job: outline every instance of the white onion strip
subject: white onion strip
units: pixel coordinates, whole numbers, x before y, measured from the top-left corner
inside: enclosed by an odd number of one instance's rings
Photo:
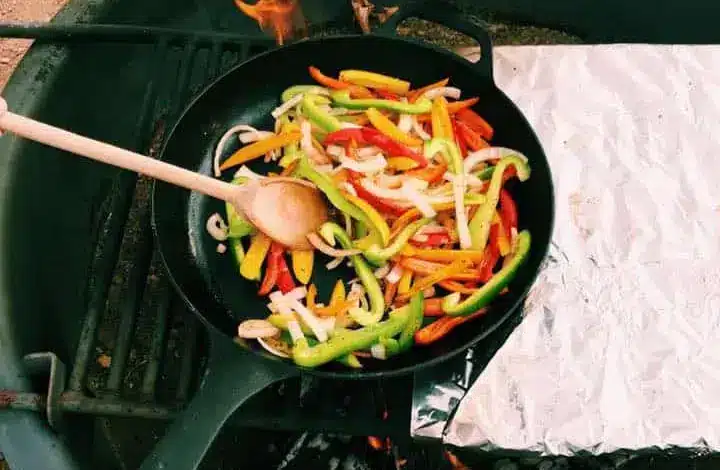
[[[472,241],[468,223],[468,218],[465,211],[464,198],[465,190],[464,175],[458,174],[456,179],[453,182],[455,207],[456,223],[461,249],[469,249],[472,245]]]
[[[413,120],[411,115],[407,114],[401,114],[399,118],[397,126],[400,131],[407,133],[412,129],[413,125]]]
[[[328,337],[327,331],[318,317],[317,318],[314,314],[298,301],[293,299],[288,299],[288,305],[298,314],[301,319],[310,329],[316,337],[318,341],[323,342],[327,341]]]
[[[241,143],[246,144],[255,142],[266,139],[275,135],[273,132],[265,131],[261,131],[252,131],[240,133],[238,137]]]
[[[432,207],[427,197],[423,195],[416,189],[410,185],[404,183],[400,190],[411,203],[422,213],[423,217],[429,217],[427,218],[435,217],[437,213]]]
[[[479,150],[468,155],[464,161],[464,171],[467,173],[471,172],[474,167],[480,163],[485,161],[498,159],[506,157],[506,156],[515,155],[527,162],[527,157],[521,153],[515,150],[503,147],[490,147]]]
[[[308,241],[317,249],[323,253],[329,256],[337,258],[338,257],[343,257],[356,255],[361,253],[361,250],[357,249],[343,250],[336,249],[327,244],[317,233],[311,233],[307,235]]]
[[[434,99],[440,96],[442,96],[456,100],[460,98],[461,94],[461,89],[454,87],[439,87],[426,91],[422,96],[428,99]]]
[[[284,114],[290,110],[295,106],[301,103],[304,97],[304,93],[299,93],[289,100],[276,108],[271,112],[273,118],[277,119]]]
[[[403,268],[399,264],[395,264],[394,266],[388,274],[385,279],[387,283],[394,284],[398,283],[403,273]]]
[[[312,144],[312,126],[309,121],[303,121],[300,126],[301,132],[301,140],[300,142],[302,150],[311,161],[318,164],[324,164],[328,163],[327,158],[318,151]]]
[[[219,161],[224,147],[231,137],[235,134],[242,131],[249,132],[258,132],[257,128],[247,125],[241,124],[232,127],[225,132],[218,143],[215,149],[213,161],[213,168],[214,176],[217,177],[221,176],[220,164]]]
[[[276,336],[280,333],[280,330],[271,323],[266,320],[254,319],[242,321],[237,327],[238,337],[246,339],[253,339]]]
[[[423,140],[430,140],[431,136],[426,132],[421,124],[420,124],[415,115],[413,115],[412,118],[412,128],[415,133]]]
[[[343,263],[344,257],[338,257],[333,260],[327,263],[326,265],[326,269],[330,270],[334,270],[335,269]]]
[[[381,172],[387,165],[387,161],[380,153],[373,158],[360,162],[349,158],[343,155],[339,156],[338,158],[342,166],[358,173],[374,173]]]
[[[291,336],[293,343],[297,342],[301,339],[305,337],[300,326],[299,321],[293,320],[288,322],[288,330]]]
[[[228,226],[222,218],[218,213],[213,213],[207,220],[206,225],[206,229],[213,238],[218,241],[225,241],[228,237]]]
[[[386,349],[384,345],[377,343],[373,345],[372,345],[370,349],[371,354],[373,358],[381,360],[385,360],[387,358],[386,353]]]

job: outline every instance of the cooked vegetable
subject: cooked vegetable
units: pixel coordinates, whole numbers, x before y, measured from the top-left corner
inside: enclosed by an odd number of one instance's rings
[[[410,86],[410,82],[376,73],[359,70],[344,70],[339,73],[340,80],[350,83],[363,86],[368,88],[387,91],[399,95],[404,95],[408,93]]]
[[[432,105],[430,100],[423,98],[419,99],[416,103],[405,103],[401,101],[378,99],[357,99],[351,98],[350,93],[344,89],[331,93],[331,99],[340,106],[350,109],[366,109],[373,108],[407,114],[422,114],[430,112]]]

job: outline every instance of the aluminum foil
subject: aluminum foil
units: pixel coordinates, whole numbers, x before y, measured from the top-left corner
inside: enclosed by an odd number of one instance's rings
[[[498,85],[516,102],[538,133],[550,161],[556,189],[557,216],[550,256],[525,304],[524,319],[473,384],[444,431],[444,442],[461,447],[529,451],[545,455],[601,454],[617,450],[676,447],[720,451],[720,253],[720,46],[605,45],[496,48],[495,75]],[[443,411],[432,404],[459,400],[456,379],[424,384],[433,400],[415,398],[412,434],[436,433],[441,421],[429,425],[428,417]]]

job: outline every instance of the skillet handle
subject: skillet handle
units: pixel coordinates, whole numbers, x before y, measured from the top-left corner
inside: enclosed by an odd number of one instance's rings
[[[377,34],[395,36],[397,27],[403,20],[414,17],[434,22],[467,35],[476,41],[481,49],[481,57],[475,65],[486,76],[492,79],[493,75],[492,42],[489,33],[485,27],[476,25],[467,20],[459,10],[447,4],[440,5],[436,2],[425,1],[418,4],[412,4],[402,7],[381,26],[377,30]]]
[[[243,350],[232,342],[216,333],[211,333],[210,356],[205,374],[199,389],[188,406],[174,420],[169,427],[167,432],[142,464],[139,470],[194,470],[198,468],[223,425],[236,409],[255,394],[273,383],[298,374],[296,370],[284,363],[258,357],[251,353]]]

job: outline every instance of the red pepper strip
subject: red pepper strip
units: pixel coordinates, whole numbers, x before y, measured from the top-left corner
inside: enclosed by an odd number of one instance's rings
[[[487,309],[482,309],[468,316],[444,316],[429,325],[417,331],[414,336],[415,343],[419,345],[428,345],[444,337],[445,336],[456,327],[468,321],[486,313]]]
[[[424,316],[435,317],[444,315],[442,308],[442,304],[443,298],[439,297],[438,298],[424,299]]]
[[[450,241],[450,236],[446,233],[433,233],[427,235],[427,240],[422,242],[417,242],[411,241],[415,246],[422,247],[429,247],[436,248]]]
[[[375,92],[380,98],[395,101],[400,101],[400,97],[397,95],[393,93],[384,90],[376,89]]]
[[[455,141],[460,151],[462,159],[466,157],[468,153],[468,147],[466,143],[466,140],[462,134],[462,132],[459,128],[458,122],[455,118],[451,120]]]
[[[384,135],[377,130],[365,127],[361,129],[365,141],[369,144],[374,145],[380,148],[386,153],[396,157],[407,157],[412,159],[422,168],[426,167],[428,163],[427,159],[422,155],[409,147],[390,138]]]
[[[277,281],[280,267],[280,260],[282,259],[283,247],[279,244],[273,241],[268,255],[267,264],[263,281],[258,292],[258,295],[263,296],[268,295],[275,285]]]
[[[488,282],[493,277],[493,270],[499,259],[500,255],[497,245],[497,243],[488,243],[485,249],[485,254],[478,268],[480,281],[484,283]],[[492,226],[491,231],[492,233]]]
[[[469,149],[473,151],[477,151],[483,148],[486,148],[490,146],[480,135],[471,128],[464,122],[456,119],[456,132],[459,132],[461,135],[461,140],[466,144]]]
[[[453,115],[463,110],[471,107],[475,105],[480,99],[476,97],[461,101],[457,101],[448,103],[447,107],[449,114]],[[417,116],[417,120],[422,123],[431,121],[431,112],[426,114],[422,114]]]
[[[296,287],[293,279],[285,259],[282,255],[279,257],[278,268],[278,272],[277,283],[278,287],[284,295]]]
[[[352,140],[359,144],[366,144],[365,138],[363,134],[363,128],[349,128],[332,132],[326,135],[324,141],[323,139],[323,144],[327,146],[328,145],[335,144],[343,142],[348,142]]]
[[[502,222],[508,236],[508,240],[512,240],[512,227],[517,229],[518,223],[518,214],[517,207],[512,197],[508,191],[503,188],[500,193],[499,203],[500,205],[499,211]]]
[[[408,171],[404,173],[407,176],[424,180],[431,184],[441,181],[448,168],[447,163],[444,162],[439,165],[429,166],[423,169],[416,169]]]
[[[402,207],[396,206],[392,202],[378,197],[366,190],[358,180],[357,176],[353,175],[350,179],[350,183],[356,191],[358,196],[359,197],[366,201],[376,209],[383,213],[388,213],[397,216],[402,215],[407,209]]]
[[[317,68],[310,65],[309,70],[311,77],[324,87],[335,89],[347,89],[350,91],[350,95],[355,98],[374,98],[374,95],[367,88],[357,85],[347,83],[325,75]]]
[[[489,141],[495,132],[490,124],[472,109],[467,108],[457,112],[457,118],[461,121],[465,123],[482,137]]]

